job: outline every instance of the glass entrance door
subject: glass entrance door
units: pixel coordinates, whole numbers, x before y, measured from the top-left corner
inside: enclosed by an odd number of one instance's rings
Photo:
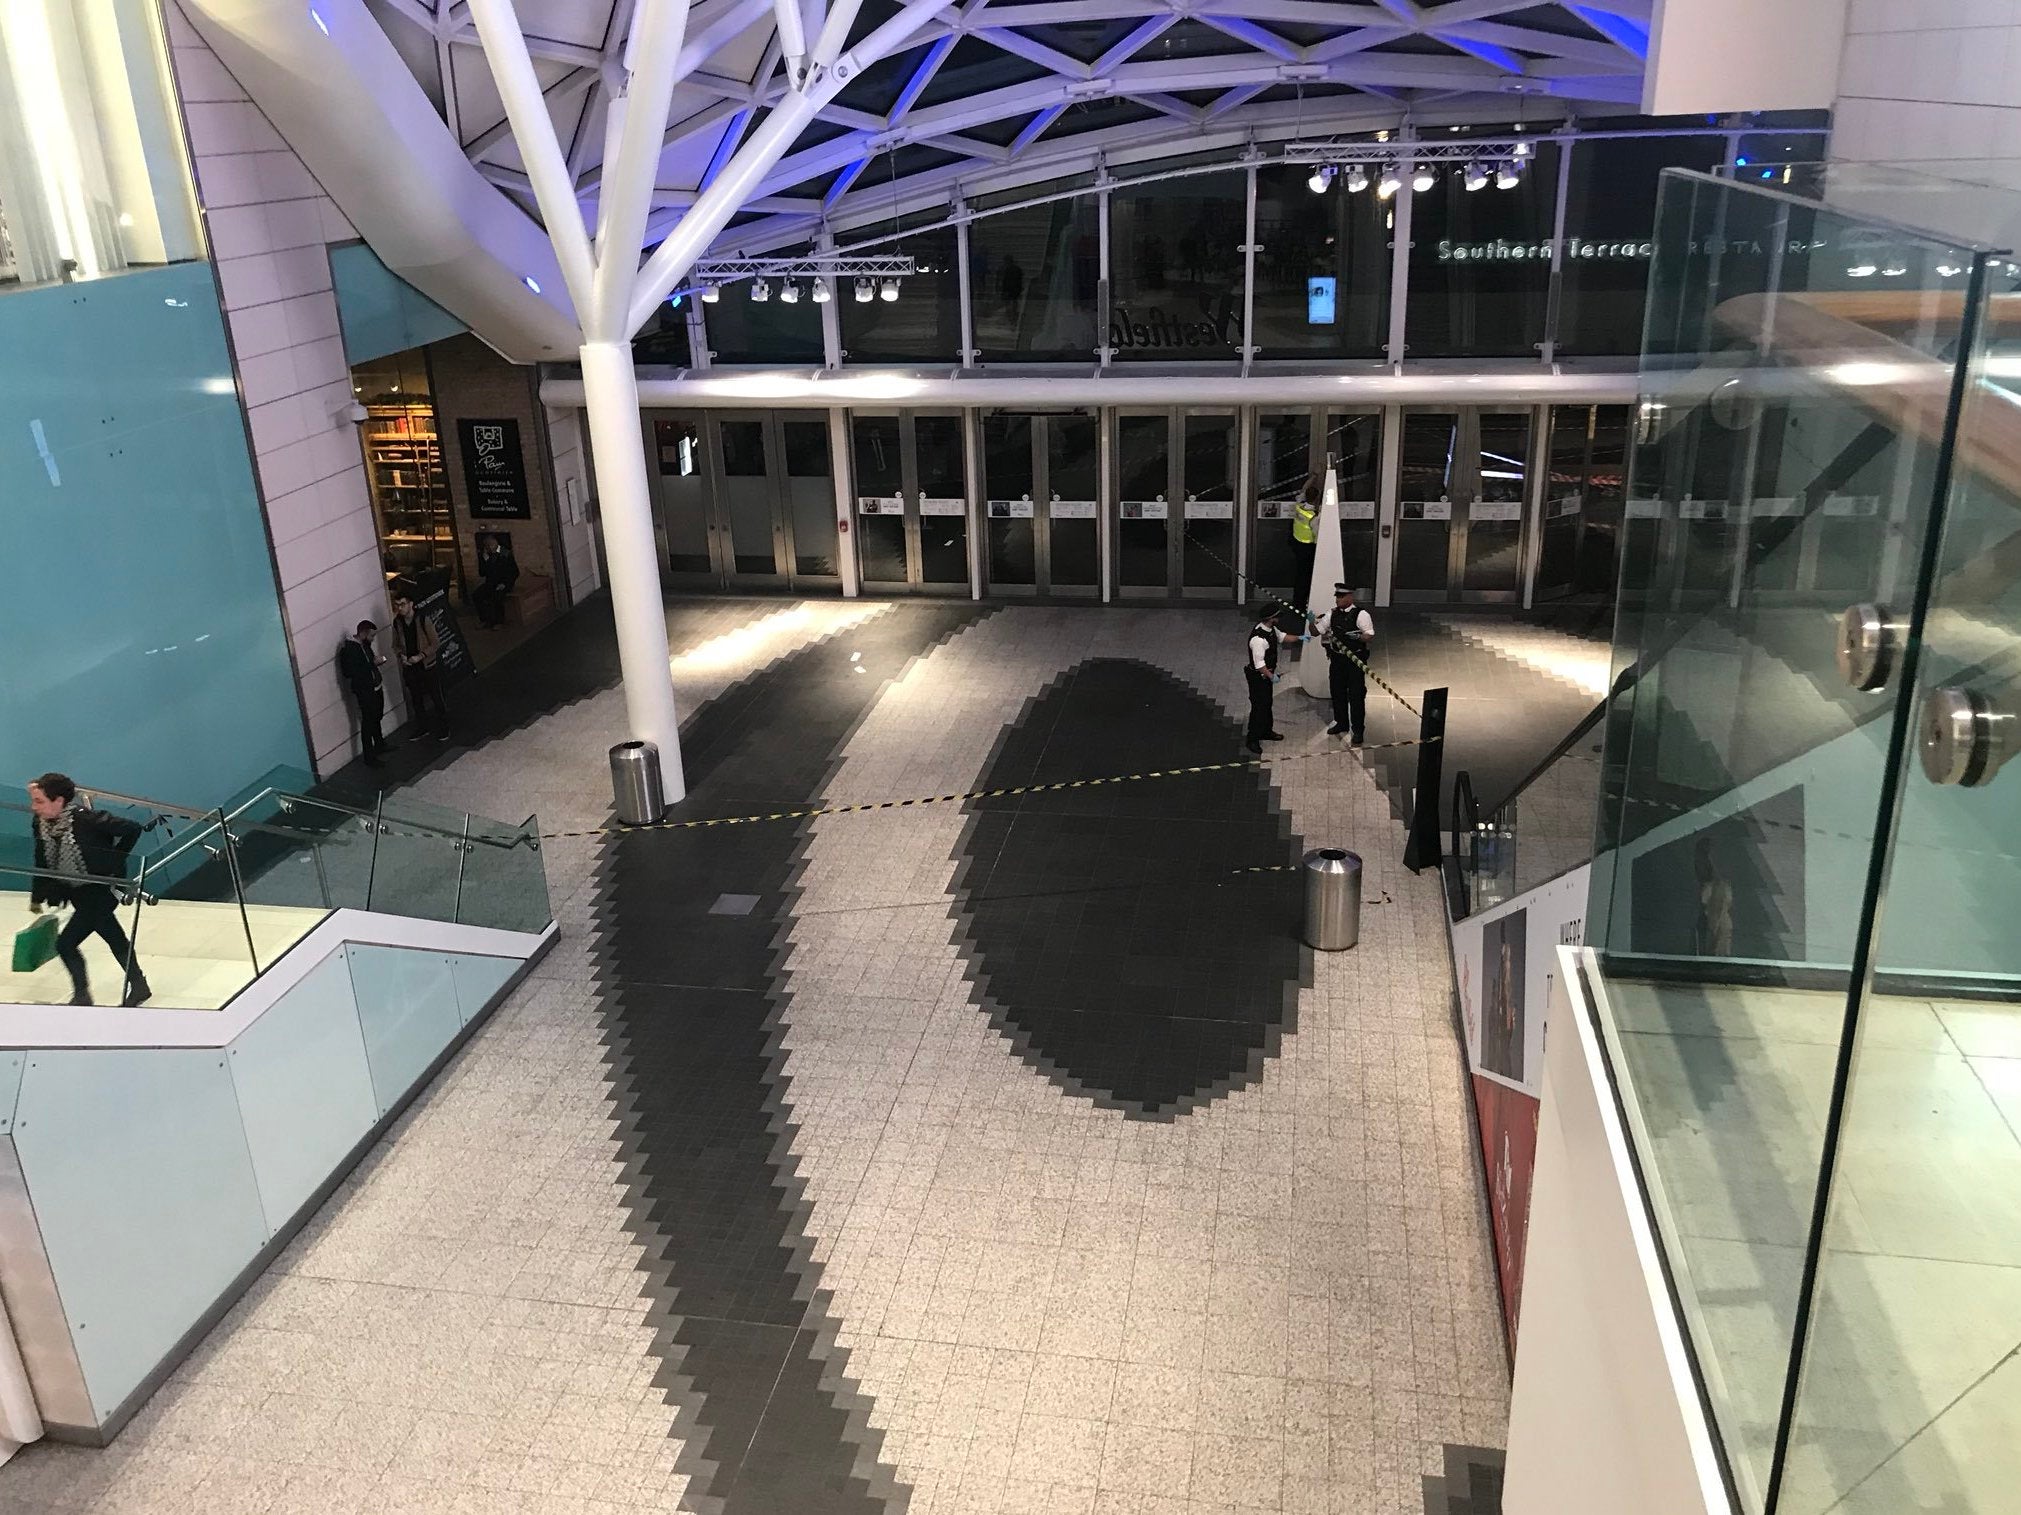
[[[969,535],[965,427],[959,412],[852,414],[851,427],[859,559],[863,587],[873,592],[965,593],[969,587]]]
[[[1236,485],[1238,465],[1238,415],[1233,411],[1122,413],[1117,417],[1115,513],[1117,590],[1123,598],[1230,598],[1235,594]]]
[[[1298,573],[1293,531],[1294,512],[1310,476],[1322,475],[1330,457],[1337,470],[1343,573],[1348,582],[1373,594],[1378,558],[1377,525],[1382,426],[1380,412],[1333,412],[1301,409],[1257,412],[1252,450],[1254,523],[1251,545],[1251,578],[1259,591],[1291,597],[1308,586],[1292,584]]]
[[[1538,602],[1578,597],[1604,597],[1614,594],[1625,491],[1625,469],[1630,410],[1627,406],[1556,406],[1551,409],[1535,593]]]
[[[675,412],[650,417],[650,475],[655,484],[657,534],[670,582],[699,587],[820,587],[838,584],[837,542],[826,418],[795,413],[750,412],[717,414]]]
[[[1086,415],[992,412],[982,418],[982,482],[986,528],[985,581],[991,594],[1090,597],[1099,591],[1096,421]]]
[[[1238,416],[1233,412],[1194,412],[1182,416],[1183,446],[1181,480],[1182,517],[1174,546],[1179,557],[1179,592],[1191,598],[1228,599],[1234,597],[1236,555],[1236,487],[1239,451],[1237,436]]]
[[[1168,597],[1173,591],[1170,501],[1175,489],[1171,414],[1159,412],[1152,414],[1121,414],[1116,420],[1116,579],[1118,595],[1125,598]]]
[[[1409,411],[1404,414],[1397,501],[1397,543],[1391,594],[1399,603],[1519,602],[1522,592],[1526,522],[1532,472],[1532,413],[1468,409]]]

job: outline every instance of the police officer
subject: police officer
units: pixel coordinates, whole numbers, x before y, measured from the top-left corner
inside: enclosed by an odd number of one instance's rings
[[[1349,734],[1351,747],[1363,744],[1365,725],[1366,665],[1374,635],[1372,619],[1360,603],[1362,593],[1344,584],[1335,584],[1335,607],[1315,618],[1313,634],[1321,641],[1329,658],[1329,688],[1334,719],[1328,734]]]
[[[1306,610],[1312,589],[1311,582],[1316,552],[1317,520],[1323,493],[1323,482],[1315,476],[1306,483],[1301,501],[1294,503],[1291,528],[1294,562],[1295,583],[1292,588],[1292,599],[1299,609]]]
[[[1250,752],[1260,754],[1262,741],[1285,739],[1274,728],[1273,703],[1280,645],[1302,641],[1303,637],[1282,631],[1269,606],[1259,607],[1257,619],[1250,632],[1244,669],[1250,704],[1246,746]]]

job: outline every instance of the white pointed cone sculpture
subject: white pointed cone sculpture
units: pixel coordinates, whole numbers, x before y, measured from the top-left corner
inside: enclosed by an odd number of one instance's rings
[[[1344,572],[1336,472],[1330,461],[1324,479],[1322,502],[1316,523],[1317,536],[1312,581],[1307,587],[1307,605],[1314,616],[1333,605],[1333,586],[1341,580]],[[1306,694],[1319,698],[1329,697],[1329,662],[1323,650],[1315,642],[1307,642],[1301,652],[1299,671],[1300,686]]]

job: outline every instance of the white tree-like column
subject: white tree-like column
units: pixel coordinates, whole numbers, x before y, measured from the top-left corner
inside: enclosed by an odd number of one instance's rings
[[[669,802],[685,794],[638,390],[630,343],[814,117],[860,70],[898,50],[952,0],[914,0],[851,48],[846,46],[861,0],[775,0],[774,12],[787,89],[760,127],[735,153],[643,262],[645,233],[675,86],[752,22],[738,9],[689,39],[689,0],[636,0],[623,59],[624,87],[610,96],[594,237],[585,217],[511,0],[470,0],[470,10],[576,314],[584,392],[630,734],[658,746]]]

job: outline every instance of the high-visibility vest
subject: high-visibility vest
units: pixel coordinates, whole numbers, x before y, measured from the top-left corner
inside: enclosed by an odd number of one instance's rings
[[[1300,501],[1294,505],[1294,511],[1292,519],[1292,534],[1296,542],[1310,544],[1316,541],[1316,523],[1317,510]]]

